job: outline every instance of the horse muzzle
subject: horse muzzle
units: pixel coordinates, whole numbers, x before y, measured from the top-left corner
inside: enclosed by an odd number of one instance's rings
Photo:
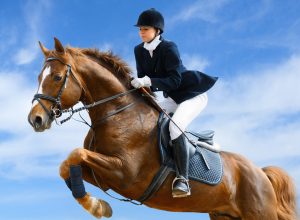
[[[50,129],[53,119],[48,116],[48,114],[44,113],[39,113],[32,110],[31,111],[28,116],[28,121],[30,125],[31,125],[36,132],[42,132],[46,130],[46,129]]]

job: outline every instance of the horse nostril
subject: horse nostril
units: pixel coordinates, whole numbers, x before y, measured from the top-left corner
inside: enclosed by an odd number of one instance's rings
[[[34,123],[35,128],[37,129],[41,127],[42,125],[42,117],[38,116],[36,116]]]

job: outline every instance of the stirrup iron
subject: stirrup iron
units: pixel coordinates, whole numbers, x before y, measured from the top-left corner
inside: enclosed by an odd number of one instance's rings
[[[192,194],[191,193],[191,192],[189,184],[189,180],[182,176],[178,176],[180,177],[175,177],[172,183],[172,194],[173,198],[179,198],[186,197]],[[177,180],[181,180],[185,183],[183,184],[186,184],[188,190],[187,192],[183,191],[179,191],[182,193],[179,194],[175,193],[174,189],[174,185]]]

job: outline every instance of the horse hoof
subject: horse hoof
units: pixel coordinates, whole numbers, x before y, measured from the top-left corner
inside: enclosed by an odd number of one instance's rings
[[[89,193],[88,193],[82,198],[77,199],[79,203],[83,206],[83,208],[95,217],[99,219],[104,216],[105,217],[110,218],[112,215],[112,209],[110,205],[106,202],[103,200],[98,199],[94,197],[91,197]]]
[[[102,209],[102,212],[103,216],[108,217],[106,218],[110,218],[112,215],[112,209],[110,205],[106,202],[103,200],[99,200],[100,204],[101,203],[103,211]]]
[[[109,204],[103,200],[97,199],[93,197],[91,198],[92,204],[92,205],[88,210],[93,216],[99,219],[104,216],[105,217],[110,218],[112,215],[112,210]]]

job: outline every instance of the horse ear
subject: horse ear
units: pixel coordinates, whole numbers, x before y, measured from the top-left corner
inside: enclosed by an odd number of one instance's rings
[[[59,40],[55,37],[54,38],[55,44],[55,48],[57,52],[61,53],[65,53],[65,50],[63,46]]]
[[[39,40],[39,45],[44,55],[44,56],[48,56],[49,55],[49,51]]]

